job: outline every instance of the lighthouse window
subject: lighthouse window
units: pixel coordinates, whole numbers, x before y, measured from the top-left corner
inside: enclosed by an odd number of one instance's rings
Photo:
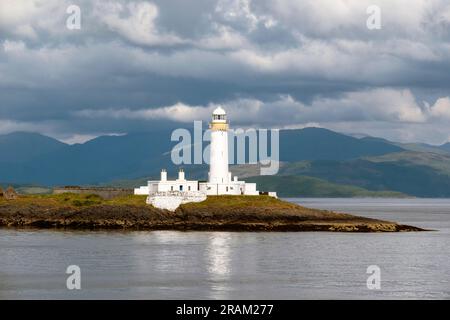
[[[215,120],[225,120],[225,115],[214,115],[213,118]]]
[[[188,191],[191,191],[191,186],[188,186]]]
[[[226,189],[227,193],[229,190],[229,188],[227,186]]]
[[[180,185],[179,188],[180,191],[183,191],[183,185]]]

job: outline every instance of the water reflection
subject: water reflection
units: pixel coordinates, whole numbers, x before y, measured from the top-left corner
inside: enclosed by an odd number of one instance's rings
[[[226,299],[230,288],[229,281],[231,276],[232,270],[231,264],[232,260],[232,248],[233,238],[231,233],[215,232],[217,233],[211,233],[208,239],[208,243],[206,251],[206,256],[205,258],[207,270],[211,284],[211,299]]]
[[[132,237],[135,245],[129,253],[135,262],[134,266],[139,274],[145,274],[153,277],[155,273],[168,274],[175,276],[182,275],[189,271],[187,267],[191,262],[192,257],[188,255],[190,251],[186,252],[179,248],[190,248],[190,244],[189,238],[178,232],[162,231],[155,232],[142,232],[134,233]]]

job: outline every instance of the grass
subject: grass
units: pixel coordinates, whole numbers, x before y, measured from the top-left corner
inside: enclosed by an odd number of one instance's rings
[[[95,194],[82,194],[62,193],[64,194],[36,195],[20,195],[18,199],[14,200],[6,200],[0,197],[0,204],[3,203],[13,202],[19,205],[39,205],[53,207],[69,206],[72,207],[85,207],[97,205],[123,205],[146,206],[146,196],[136,195],[122,196],[107,200]],[[190,203],[182,205],[189,208],[226,207],[242,207],[246,206],[259,207],[289,207],[292,205],[269,196],[248,196],[240,195],[238,196],[209,196],[205,201],[196,203]]]
[[[109,200],[101,198],[100,196],[93,194],[82,194],[65,193],[61,194],[54,194],[32,195],[20,195],[18,199],[14,200],[5,200],[4,198],[0,198],[0,203],[6,203],[10,201],[22,205],[39,205],[55,207],[60,206],[82,207],[98,205],[145,205],[146,196],[141,196],[133,195],[117,197]]]
[[[197,202],[189,203],[182,205],[186,208],[200,208],[213,207],[217,208],[224,207],[242,207],[246,206],[257,207],[284,207],[291,206],[291,204],[269,196],[264,195],[258,196],[250,196],[240,195],[236,196],[230,195],[223,195],[221,196],[208,196],[206,200],[201,202]]]

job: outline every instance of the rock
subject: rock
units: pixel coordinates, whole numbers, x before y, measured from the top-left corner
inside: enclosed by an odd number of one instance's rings
[[[0,185],[0,197],[4,197],[3,196],[4,193],[2,188]]]
[[[13,187],[9,186],[7,190],[4,192],[3,193],[3,197],[7,200],[14,200],[18,198],[18,196],[16,192]]]

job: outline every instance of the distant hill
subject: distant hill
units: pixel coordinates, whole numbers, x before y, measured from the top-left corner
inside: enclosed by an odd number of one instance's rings
[[[286,161],[317,160],[344,160],[355,159],[364,156],[375,156],[389,153],[402,151],[402,148],[391,143],[376,139],[370,139],[364,138],[360,139],[334,132],[330,130],[319,128],[306,128],[295,130],[282,130],[280,133],[280,161]]]
[[[428,153],[432,153],[445,154],[450,155],[450,150],[446,150],[439,146],[436,146],[423,143],[397,143],[395,144],[399,146],[406,150],[411,151]]]
[[[0,181],[12,181],[16,183],[26,183],[48,185],[79,184],[94,184],[123,179],[133,179],[139,177],[151,175],[159,172],[160,168],[174,167],[170,158],[170,152],[177,142],[170,141],[171,130],[158,132],[136,133],[121,136],[102,136],[82,144],[68,145],[51,138],[31,133],[16,133],[8,135],[0,136]],[[280,135],[280,159],[286,161],[314,160],[318,159],[329,160],[339,160],[352,159],[364,156],[374,156],[403,150],[384,142],[362,140],[319,128],[307,128],[299,130],[281,130]]]
[[[272,176],[253,178],[283,194],[293,195],[300,191],[305,195],[368,195],[374,192],[384,192],[426,197],[450,197],[450,154],[445,151],[434,152],[438,147],[421,145],[420,151],[410,151],[410,146],[403,147],[387,140],[370,137],[357,138],[319,128],[307,128],[295,130],[280,130],[280,170],[277,177]],[[35,186],[72,185],[124,185],[131,187],[144,183],[148,177],[158,178],[161,167],[166,169],[173,178],[176,174],[176,166],[172,163],[170,152],[177,142],[170,141],[171,130],[154,132],[133,133],[122,136],[105,136],[94,139],[83,144],[68,145],[51,138],[31,133],[17,133],[0,136],[0,183],[30,186],[26,190],[36,190]],[[208,167],[204,165],[184,165],[189,178],[202,180],[207,178]],[[259,174],[259,168],[251,165],[231,166],[231,171],[241,177],[253,177]],[[310,190],[301,189],[307,185]]]
[[[404,150],[409,151],[428,153],[449,154],[450,156],[450,142],[447,147],[446,145],[440,146],[432,145],[424,143],[408,143],[392,142],[386,139],[381,138],[364,136],[359,140],[368,141],[375,141],[382,142],[399,147]]]
[[[439,147],[439,148],[448,152],[450,152],[450,142],[447,143],[442,145]]]
[[[333,183],[356,186],[373,191],[395,191],[414,196],[421,197],[450,197],[450,176],[432,167],[405,161],[394,161],[376,162],[360,159],[347,161],[337,161],[327,160],[309,161],[285,164],[280,170],[279,175],[301,175],[319,178]]]
[[[325,180],[317,178],[305,176],[258,176],[245,179],[249,182],[257,182],[259,190],[276,190],[279,197],[405,197],[406,195],[399,192],[385,191],[371,191],[360,187],[331,183]]]
[[[450,154],[444,153],[423,152],[405,151],[404,152],[392,153],[380,156],[370,157],[364,157],[364,159],[374,162],[380,163],[384,162],[397,163],[406,166],[421,166],[428,167],[432,169],[436,170],[436,172],[448,175],[450,178]]]
[[[105,136],[94,139],[83,144],[67,145],[50,138],[42,139],[41,135],[29,134],[27,139],[12,139],[8,136],[2,136],[3,142],[0,146],[0,154],[9,153],[9,163],[3,162],[0,168],[0,181],[12,181],[16,183],[28,183],[45,185],[72,184],[94,184],[121,178],[132,178],[143,176],[159,169],[163,163],[170,163],[170,155],[164,155],[171,149],[169,132],[153,133],[131,134],[123,136]],[[11,161],[16,157],[21,160],[16,162]],[[33,150],[44,150],[38,153]],[[30,149],[30,144],[34,145]]]
[[[5,135],[0,135],[0,163],[7,165],[4,163],[25,163],[39,156],[41,156],[55,152],[60,151],[66,147],[67,145],[52,138],[35,133],[18,132]]]
[[[355,186],[371,191],[393,191],[419,197],[450,197],[450,155],[406,151],[373,157],[366,157],[354,160],[339,161],[331,160],[319,160],[281,163],[277,177],[284,176],[290,177],[301,176],[315,177],[329,183],[333,183],[338,185]],[[258,165],[241,165],[230,168],[233,173],[245,178],[259,175]],[[299,190],[295,180],[291,178],[282,185],[274,185],[276,191],[287,190]],[[261,177],[261,181],[281,181],[269,176],[270,177]]]

